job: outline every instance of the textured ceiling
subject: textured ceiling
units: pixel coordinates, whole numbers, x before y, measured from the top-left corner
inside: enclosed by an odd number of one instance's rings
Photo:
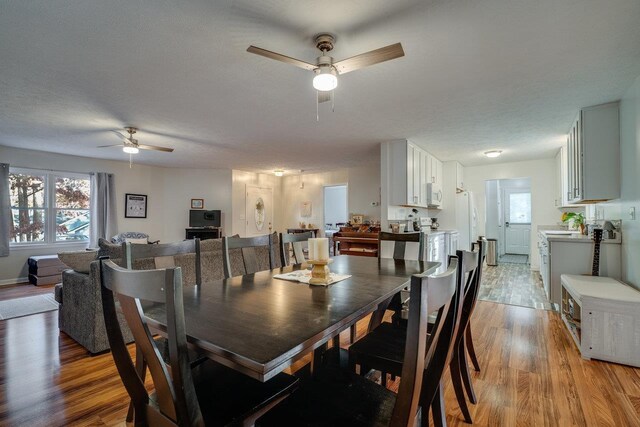
[[[303,1],[299,0],[227,1],[198,0],[136,1],[29,0],[0,2],[0,145],[125,160],[119,148],[100,149],[96,146],[119,142],[109,130],[138,125],[140,143],[173,146],[175,153],[140,152],[135,162],[167,166],[228,167],[251,170],[292,169],[318,170],[377,161],[380,142],[403,138],[418,142],[443,160],[457,159],[467,166],[487,162],[480,153],[490,149],[504,150],[501,162],[553,156],[579,107],[620,99],[640,71],[640,0],[441,0],[347,0]],[[338,35],[333,57],[339,59],[401,41],[407,56],[339,77],[334,113],[327,104],[320,105],[320,121],[316,122],[316,105],[309,72],[245,52],[250,43],[313,63],[317,55],[312,36],[327,31]]]

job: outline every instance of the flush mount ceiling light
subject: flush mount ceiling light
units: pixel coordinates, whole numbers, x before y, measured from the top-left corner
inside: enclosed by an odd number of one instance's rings
[[[487,157],[491,158],[495,158],[501,155],[502,151],[500,150],[492,150],[490,151],[484,152],[484,155]]]
[[[320,67],[315,70],[316,74],[313,79],[313,86],[316,90],[324,92],[334,90],[337,86],[338,82],[337,78],[337,74],[334,68],[330,65],[326,65]]]
[[[278,169],[274,171],[274,175],[278,177],[282,177],[284,174],[284,170]]]

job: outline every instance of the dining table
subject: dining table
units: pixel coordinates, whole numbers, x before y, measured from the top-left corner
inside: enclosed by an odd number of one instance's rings
[[[441,263],[435,262],[369,258],[344,255],[332,258],[331,273],[351,276],[347,279],[325,286],[312,285],[275,278],[275,275],[312,267],[304,263],[182,288],[187,339],[190,346],[214,360],[260,381],[266,381],[278,374],[300,357],[323,346],[333,337],[373,312],[369,328],[373,328],[379,324],[391,299],[409,284],[410,277],[415,274],[433,274]],[[162,334],[166,334],[166,311],[163,304],[149,304],[143,306],[148,325]]]

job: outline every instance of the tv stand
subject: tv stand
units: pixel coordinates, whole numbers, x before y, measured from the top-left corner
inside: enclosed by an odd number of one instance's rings
[[[190,239],[199,238],[200,240],[215,239],[222,237],[222,231],[221,227],[189,227],[185,229],[185,239]]]

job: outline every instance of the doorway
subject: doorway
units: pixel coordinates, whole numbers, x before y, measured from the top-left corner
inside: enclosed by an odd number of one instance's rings
[[[347,185],[339,185],[325,186],[323,190],[324,206],[324,227],[326,237],[331,237],[333,233],[339,230],[339,226],[348,222],[348,190]]]
[[[530,241],[532,216],[531,205],[531,178],[518,178],[514,179],[488,180],[485,189],[486,201],[486,237],[498,239],[498,254],[500,262],[511,263],[528,264],[531,249]]]

